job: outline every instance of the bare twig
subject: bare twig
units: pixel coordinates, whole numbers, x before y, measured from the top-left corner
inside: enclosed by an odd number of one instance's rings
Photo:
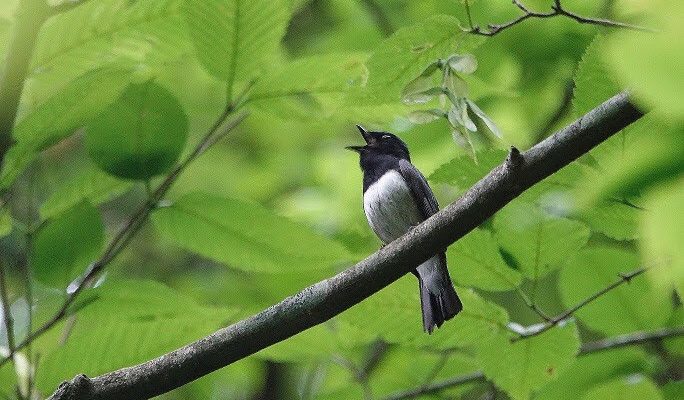
[[[235,110],[233,106],[229,105],[190,154],[172,170],[154,191],[149,198],[133,215],[110,242],[98,260],[91,264],[77,285],[71,290],[69,295],[60,308],[49,320],[30,334],[20,343],[16,345],[14,352],[26,346],[49,330],[69,314],[69,309],[79,295],[94,279],[128,244],[143,225],[147,218],[187,166],[195,160],[220,139],[242,122],[249,115],[244,111],[229,121]],[[0,361],[0,367],[10,358],[12,354],[7,358]]]
[[[572,19],[580,23],[587,24],[596,25],[613,28],[619,28],[640,31],[657,32],[650,28],[601,18],[585,17],[565,9],[562,5],[560,0],[555,0],[549,12],[539,12],[531,10],[524,5],[521,0],[512,0],[512,3],[523,12],[519,17],[505,23],[499,24],[489,24],[487,30],[483,30],[478,26],[473,27],[471,21],[470,33],[486,36],[493,36],[504,30],[520,23],[529,18],[548,18],[560,16]]]
[[[580,348],[578,355],[581,356],[597,352],[633,345],[637,345],[649,342],[658,341],[673,337],[684,336],[684,327],[675,327],[673,328],[666,328],[654,331],[641,331],[597,341],[583,344]],[[477,372],[456,376],[430,385],[395,393],[382,400],[401,400],[417,398],[422,395],[438,393],[446,389],[473,382],[484,380],[485,376],[483,372],[477,370]]]
[[[570,125],[522,154],[513,148],[507,159],[467,191],[463,196],[399,238],[350,268],[313,285],[269,308],[190,344],[149,361],[92,378],[81,375],[68,382],[64,382],[50,398],[54,400],[75,399],[83,400],[132,399],[150,398],[169,391],[328,320],[392,283],[432,256],[474,229],[524,191],[576,159],[641,117],[642,113],[631,104],[627,93],[621,93],[608,100]]]
[[[626,274],[620,274],[619,279],[613,283],[602,289],[576,304],[576,305],[555,317],[550,319],[546,323],[541,325],[537,328],[521,334],[520,336],[514,339],[514,341],[538,335],[552,328],[572,316],[575,312],[624,283],[629,283],[631,279],[645,272],[646,268],[641,268]]]

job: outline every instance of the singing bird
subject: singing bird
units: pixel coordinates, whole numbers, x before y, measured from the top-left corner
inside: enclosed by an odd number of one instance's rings
[[[356,125],[366,143],[364,146],[349,146],[345,148],[360,153],[360,164],[363,174],[363,207],[370,227],[383,243],[390,243],[437,212],[439,208],[435,197],[425,178],[417,168],[411,164],[409,151],[405,143],[395,135],[387,132],[374,132],[365,130],[362,126]],[[440,327],[444,321],[451,319],[462,310],[462,304],[455,290],[448,272],[445,253],[441,252],[418,266],[412,273],[418,278],[424,331],[431,334],[435,326]]]

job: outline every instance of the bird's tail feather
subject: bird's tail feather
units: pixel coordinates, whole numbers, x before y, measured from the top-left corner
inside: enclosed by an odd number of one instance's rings
[[[461,311],[463,307],[461,301],[456,292],[446,269],[446,264],[443,268],[436,268],[429,271],[418,269],[418,277],[420,289],[421,304],[424,330],[431,334],[435,326],[440,327],[447,320],[451,319]]]

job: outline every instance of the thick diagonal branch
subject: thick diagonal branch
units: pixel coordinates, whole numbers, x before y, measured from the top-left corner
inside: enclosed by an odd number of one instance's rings
[[[90,379],[82,375],[61,385],[50,399],[140,399],[149,398],[169,391],[334,317],[395,281],[421,263],[468,233],[525,190],[571,162],[642,116],[641,112],[630,103],[627,94],[623,93],[613,97],[559,132],[521,154],[513,148],[507,159],[471,188],[459,199],[406,234],[352,267],[330,278],[315,284],[252,317],[245,319],[186,346],[139,365],[122,369]]]

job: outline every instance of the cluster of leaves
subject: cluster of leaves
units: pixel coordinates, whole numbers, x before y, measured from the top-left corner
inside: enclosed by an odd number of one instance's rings
[[[672,303],[672,288],[682,295],[684,276],[681,227],[682,187],[682,111],[671,73],[652,74],[632,48],[644,48],[662,71],[674,70],[663,43],[680,44],[681,25],[671,13],[662,12],[663,38],[620,32],[595,39],[588,48],[564,43],[567,31],[524,31],[537,39],[546,34],[551,45],[513,54],[514,43],[470,35],[443,9],[394,10],[394,21],[412,21],[384,40],[355,21],[362,7],[338,0],[330,10],[341,23],[320,39],[307,30],[306,53],[295,35],[309,6],[305,1],[92,0],[47,20],[39,35],[11,148],[2,167],[0,187],[11,190],[16,203],[40,205],[26,216],[17,207],[0,209],[0,231],[3,267],[28,232],[32,289],[30,298],[15,276],[10,287],[15,341],[50,318],[63,302],[66,287],[100,256],[112,230],[121,225],[134,204],[146,202],[144,187],[174,167],[189,142],[197,140],[220,112],[248,92],[236,108],[252,113],[235,144],[215,148],[186,170],[167,201],[151,213],[151,229],[144,229],[102,281],[81,296],[75,317],[58,325],[16,358],[20,361],[0,367],[0,392],[9,393],[31,381],[43,396],[79,372],[92,376],[150,359],[248,315],[346,267],[377,247],[364,225],[357,168],[331,137],[352,119],[401,130],[419,164],[437,190],[453,199],[502,161],[506,153],[498,148],[478,149],[469,138],[478,129],[473,114],[495,134],[499,131],[475,103],[486,104],[505,128],[502,142],[526,143],[514,133],[529,130],[526,124],[545,106],[545,90],[553,90],[558,71],[575,69],[575,59],[551,64],[528,83],[508,81],[520,68],[543,68],[540,58],[554,47],[583,55],[575,74],[574,113],[578,117],[629,85],[641,105],[654,111],[577,162],[536,186],[447,250],[450,268],[465,310],[430,337],[421,332],[418,289],[409,275],[338,317],[180,390],[167,398],[234,398],[258,391],[262,378],[262,361],[288,362],[302,398],[338,399],[380,396],[438,379],[478,371],[513,399],[604,398],[676,399],[682,385],[654,383],[670,365],[659,356],[634,348],[577,356],[582,340],[682,324],[682,308]],[[519,297],[559,313],[641,265],[649,265],[649,279],[635,279],[580,310],[574,320],[531,338],[512,342],[516,325],[540,322]],[[379,339],[390,345],[373,375],[360,379],[349,366],[362,363],[366,350]],[[443,143],[449,129],[469,142],[470,157]],[[476,383],[449,389],[449,395],[477,396],[488,387]],[[681,357],[681,339],[665,341],[665,351]],[[484,17],[496,19],[502,8],[481,3]],[[6,326],[0,319],[0,351],[7,352]],[[407,134],[406,116],[421,125],[420,133]],[[519,86],[523,94],[512,102],[506,92]],[[40,185],[40,193],[21,194],[28,184]],[[478,55],[481,79],[473,79]]]

